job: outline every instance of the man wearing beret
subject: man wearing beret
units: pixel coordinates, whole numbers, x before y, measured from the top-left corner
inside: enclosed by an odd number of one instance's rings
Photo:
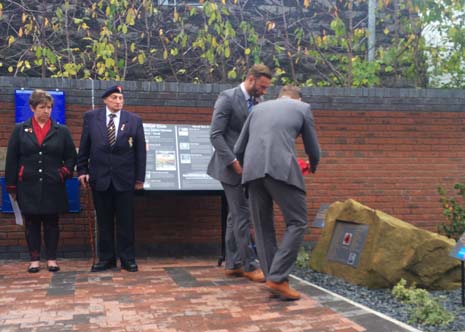
[[[96,272],[116,267],[116,256],[120,259],[122,268],[130,272],[136,272],[138,268],[135,259],[133,210],[134,191],[143,189],[146,165],[146,145],[142,121],[140,117],[123,109],[124,100],[122,86],[116,85],[106,90],[102,96],[105,108],[85,112],[77,164],[78,179],[84,188],[91,187],[95,206],[98,228],[98,251],[99,261],[91,267],[91,271]],[[114,228],[116,223],[116,239],[117,247],[115,251]]]

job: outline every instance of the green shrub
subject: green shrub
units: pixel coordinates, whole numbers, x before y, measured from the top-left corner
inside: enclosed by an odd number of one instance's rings
[[[448,197],[444,188],[440,186],[438,188],[438,192],[440,196],[440,201],[442,205],[443,209],[443,215],[446,217],[447,221],[442,223],[438,226],[438,231],[443,234],[450,238],[457,240],[465,231],[465,184],[456,183],[453,188],[457,190],[457,195],[461,198],[461,202],[457,202],[456,197]]]
[[[446,310],[424,289],[417,289],[414,284],[410,287],[406,287],[407,282],[403,279],[401,279],[392,290],[393,296],[399,301],[408,305],[409,321],[411,323],[417,323],[436,326],[445,325],[454,320],[454,316]]]
[[[310,256],[304,246],[302,246],[299,250],[299,252],[296,261],[296,266],[299,268],[308,268],[309,266]]]

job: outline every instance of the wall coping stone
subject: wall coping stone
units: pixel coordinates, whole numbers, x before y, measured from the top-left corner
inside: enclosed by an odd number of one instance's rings
[[[36,88],[65,90],[66,99],[68,104],[79,105],[92,105],[92,89],[94,89],[94,105],[102,105],[100,97],[104,90],[112,85],[119,84],[123,85],[126,93],[126,106],[148,105],[153,106],[195,107],[208,108],[212,107],[219,93],[223,90],[237,86],[237,84],[202,84],[167,82],[131,81],[105,81],[51,78],[23,77],[14,77],[0,76],[0,102],[14,103],[14,90],[22,88],[32,89]],[[352,110],[375,111],[454,112],[465,112],[465,90],[461,89],[366,88],[317,87],[311,88],[306,87],[302,89],[304,100],[311,103],[314,110]],[[273,86],[268,90],[267,99],[273,98],[278,93],[280,86]]]

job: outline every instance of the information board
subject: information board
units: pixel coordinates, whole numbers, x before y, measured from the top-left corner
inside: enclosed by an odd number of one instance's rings
[[[15,90],[15,119],[16,123],[22,122],[32,117],[33,114],[30,108],[29,103],[29,99],[33,91],[34,90]],[[60,124],[65,124],[66,119],[65,114],[65,96],[63,91],[47,91],[53,98],[53,106],[51,114],[51,118]]]
[[[317,213],[313,222],[312,227],[317,228],[323,228],[325,224],[325,217],[330,204],[321,204],[319,209]]]
[[[144,185],[144,189],[149,190],[222,190],[221,183],[206,174],[207,166],[210,160],[213,150],[209,137],[210,126],[204,125],[153,124],[144,124],[144,131],[147,144],[147,156],[146,177]]]

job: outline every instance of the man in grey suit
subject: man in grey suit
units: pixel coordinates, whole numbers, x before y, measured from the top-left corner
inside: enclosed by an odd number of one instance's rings
[[[243,193],[241,183],[242,168],[232,150],[245,121],[254,105],[259,102],[271,83],[272,74],[269,68],[262,64],[256,64],[251,67],[247,73],[245,80],[237,87],[221,92],[215,104],[211,122],[210,139],[215,150],[208,166],[207,174],[220,181],[223,187],[228,205],[229,213],[226,227],[225,244],[226,249],[225,266],[225,275],[230,276],[243,276],[253,281],[260,282],[265,282],[264,274],[255,261],[256,256],[250,245],[250,216],[247,202]]]
[[[315,173],[320,157],[320,150],[312,115],[309,104],[302,102],[300,89],[294,86],[284,86],[280,92],[278,99],[262,103],[256,106],[248,118],[234,147],[234,151],[243,165],[242,183],[247,187],[252,220],[255,230],[257,249],[260,263],[266,277],[266,286],[272,292],[288,300],[296,300],[300,298],[300,294],[288,285],[288,276],[294,264],[307,227],[306,191],[303,176],[295,153],[295,140],[300,134],[309,159],[311,172]],[[273,201],[278,204],[282,212],[286,227],[281,243],[278,247],[274,228],[273,207]]]

